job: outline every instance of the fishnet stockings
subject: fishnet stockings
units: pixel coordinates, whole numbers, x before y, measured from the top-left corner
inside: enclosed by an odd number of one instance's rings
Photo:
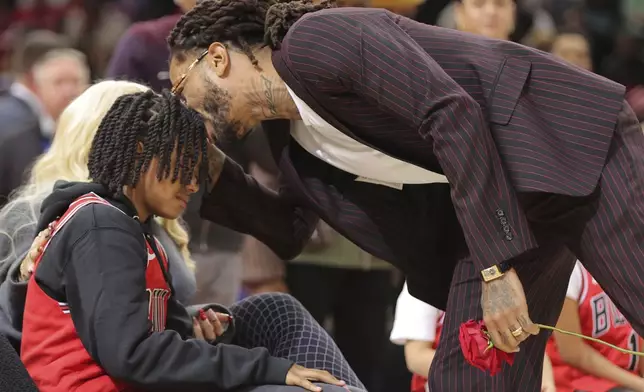
[[[339,379],[345,381],[348,385],[364,389],[363,385],[359,380],[332,339],[327,333],[298,301],[290,295],[277,293],[269,293],[249,297],[231,306],[231,311],[235,318],[236,333],[233,343],[246,348],[263,347],[267,348],[272,356],[290,359],[303,366],[309,368],[326,370]]]

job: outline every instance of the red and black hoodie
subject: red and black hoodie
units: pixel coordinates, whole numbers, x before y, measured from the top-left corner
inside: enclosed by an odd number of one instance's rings
[[[233,389],[243,385],[283,384],[292,361],[273,357],[263,348],[248,349],[228,344],[212,345],[205,341],[193,339],[192,322],[184,307],[173,298],[167,274],[167,263],[162,247],[148,232],[147,224],[136,219],[136,211],[126,198],[113,198],[101,185],[82,183],[60,183],[43,203],[39,231],[55,220],[58,227],[36,264],[36,270],[29,283],[24,316],[21,358],[41,392],[86,391],[98,392],[127,391],[213,391]]]

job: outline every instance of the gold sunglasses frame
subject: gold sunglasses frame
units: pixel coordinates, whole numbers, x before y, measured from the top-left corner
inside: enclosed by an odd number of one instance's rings
[[[171,93],[175,95],[180,94],[184,83],[187,78],[194,67],[208,54],[208,50],[206,48],[188,67],[185,73],[183,73],[175,85],[171,89]]]

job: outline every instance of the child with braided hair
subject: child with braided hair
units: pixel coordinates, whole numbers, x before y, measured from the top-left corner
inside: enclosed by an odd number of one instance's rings
[[[191,319],[186,310],[175,298],[165,250],[150,232],[149,223],[153,216],[175,219],[184,211],[191,195],[197,192],[208,164],[206,132],[201,118],[168,92],[158,95],[149,91],[120,96],[104,116],[92,143],[88,165],[91,183],[60,182],[43,202],[39,226],[43,230],[51,221],[49,237],[41,244],[43,249],[35,260],[33,274],[29,280],[24,313],[21,359],[40,390],[54,392],[76,390],[107,391],[183,391],[225,391],[251,385],[296,385],[310,391],[322,390],[311,381],[320,381],[340,387],[346,385],[325,371],[308,369],[293,363],[323,364],[349,378],[355,377],[330,338],[301,306],[288,295],[269,295],[253,297],[234,305],[229,315],[208,310],[202,311]]]

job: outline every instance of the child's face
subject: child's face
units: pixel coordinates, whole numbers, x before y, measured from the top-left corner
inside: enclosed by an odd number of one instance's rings
[[[170,174],[167,178],[159,180],[157,177],[157,173],[159,162],[158,158],[153,158],[148,171],[142,174],[136,187],[137,191],[143,190],[144,200],[148,212],[157,216],[168,219],[176,219],[185,211],[188,202],[192,194],[198,192],[199,186],[198,178],[200,165],[196,164],[191,183],[187,185],[182,185],[180,180],[173,182],[172,179],[176,162],[176,151],[172,155]]]

